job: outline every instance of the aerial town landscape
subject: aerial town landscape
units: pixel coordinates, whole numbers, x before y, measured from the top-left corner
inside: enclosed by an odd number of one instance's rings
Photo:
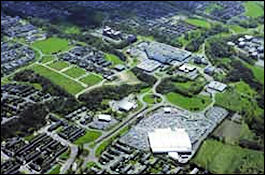
[[[264,174],[264,1],[77,1],[1,1],[1,174]]]

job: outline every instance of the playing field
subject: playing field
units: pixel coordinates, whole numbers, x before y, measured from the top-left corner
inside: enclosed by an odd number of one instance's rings
[[[210,97],[206,96],[199,95],[195,96],[192,97],[192,98],[181,95],[177,93],[171,92],[167,94],[166,93],[166,97],[169,102],[173,104],[181,107],[191,111],[200,111],[204,109],[206,107],[211,103],[211,101]]]
[[[53,56],[43,56],[40,62],[44,64],[49,62],[55,59],[55,57]]]
[[[104,79],[100,76],[95,74],[89,74],[89,75],[85,77],[80,79],[80,81],[88,85],[89,86],[95,85],[96,84],[103,80]]]
[[[72,68],[71,68],[63,72],[64,73],[74,78],[77,78],[87,73],[86,72],[84,69],[78,67],[74,67]]]
[[[63,69],[68,67],[69,65],[69,63],[64,61],[57,61],[55,62],[54,62],[48,65],[50,67],[54,69],[59,71]]]
[[[210,28],[210,26],[211,26],[209,22],[205,21],[206,20],[192,18],[188,18],[187,20],[186,18],[186,22],[192,25],[203,28]]]
[[[80,84],[79,83],[64,76],[56,72],[52,71],[52,70],[40,65],[35,65],[31,67],[32,70],[41,75],[51,80],[54,84],[58,85],[64,89],[68,92],[72,94],[76,94],[85,88]]]
[[[253,18],[258,17],[264,15],[264,10],[257,2],[251,1],[247,1],[249,2],[245,2],[244,4],[246,12],[245,13],[246,16],[255,17]]]
[[[192,161],[199,166],[204,168],[215,174],[220,174],[237,173],[244,174],[249,172],[254,174],[259,173],[264,174],[264,152],[256,151],[248,149],[244,149],[238,146],[234,146],[226,144],[213,140],[206,140],[201,147],[196,155]]]
[[[49,54],[56,53],[67,50],[70,48],[69,43],[67,40],[54,37],[50,38],[47,38],[49,39],[34,42],[32,45],[35,48],[40,49],[43,54]]]
[[[99,137],[103,134],[102,133],[98,131],[87,131],[85,135],[81,137],[74,142],[75,144],[80,145],[87,143],[93,142],[94,141]]]

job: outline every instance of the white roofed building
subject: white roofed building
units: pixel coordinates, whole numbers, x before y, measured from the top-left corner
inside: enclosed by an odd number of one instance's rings
[[[99,114],[98,116],[98,120],[103,121],[110,122],[111,120],[111,116],[106,114]]]
[[[222,92],[226,89],[227,85],[217,81],[212,81],[208,84],[208,88],[218,91]]]
[[[129,111],[135,107],[135,104],[126,100],[122,100],[118,102],[118,104],[119,110],[128,111]]]
[[[153,153],[165,153],[174,152],[187,153],[185,152],[191,153],[192,151],[192,147],[190,139],[185,129],[180,129],[172,130],[169,128],[165,128],[167,129],[157,129],[153,132],[148,133],[149,141],[151,149]]]

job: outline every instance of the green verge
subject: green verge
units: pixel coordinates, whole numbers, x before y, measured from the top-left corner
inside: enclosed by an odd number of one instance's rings
[[[56,165],[52,168],[53,169],[46,174],[60,174],[60,171],[61,165]]]
[[[92,142],[94,141],[102,135],[102,133],[98,131],[87,131],[85,135],[77,139],[74,143],[75,144],[80,145]]]
[[[84,89],[84,88],[82,85],[75,81],[68,78],[41,65],[36,65],[36,64],[31,67],[31,68],[33,71],[45,77],[46,78],[50,79],[54,84],[58,85],[64,89],[71,94],[75,95],[76,94]]]

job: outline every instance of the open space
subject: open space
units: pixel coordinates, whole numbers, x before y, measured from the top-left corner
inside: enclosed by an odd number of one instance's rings
[[[40,65],[34,65],[31,69],[37,73],[49,79],[54,83],[58,85],[64,89],[68,92],[72,94],[75,94],[79,92],[85,88],[79,83],[64,76],[56,72],[52,71],[52,70]]]
[[[64,73],[67,75],[71,76],[69,77],[77,78],[87,73],[86,72],[84,69],[78,67],[74,67],[72,68],[71,68],[63,72]]]
[[[61,52],[69,49],[69,43],[66,39],[62,39],[54,37],[50,38],[47,38],[49,39],[34,42],[32,45],[34,47],[41,50],[42,53],[47,54],[51,54]]]
[[[88,86],[92,86],[98,83],[104,79],[100,76],[95,74],[90,73],[92,74],[90,74],[85,77],[80,79],[80,81],[88,85]]]
[[[246,12],[245,13],[246,16],[254,17],[258,17],[264,15],[264,9],[262,9],[261,5],[258,3],[254,1],[247,1],[249,2],[245,2],[244,4]]]
[[[191,97],[186,97],[177,93],[171,92],[167,94],[166,95],[166,96],[169,102],[173,104],[181,107],[191,111],[200,111],[207,107],[211,102],[211,100],[209,96],[205,96],[199,95]]]
[[[59,71],[69,66],[69,63],[64,61],[58,61],[54,62],[48,65],[50,67]]]

